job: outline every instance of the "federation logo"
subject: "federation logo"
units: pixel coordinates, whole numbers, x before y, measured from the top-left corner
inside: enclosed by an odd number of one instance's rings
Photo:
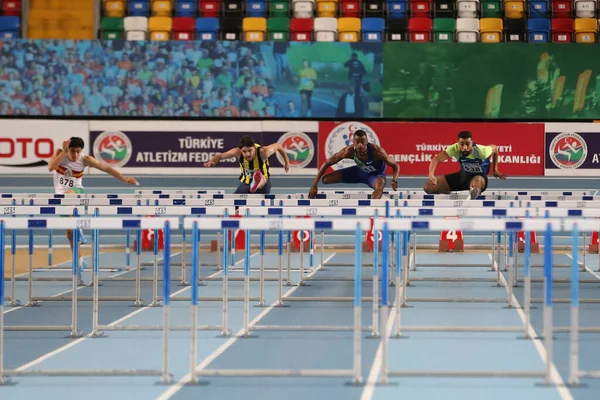
[[[578,133],[566,132],[560,134],[553,139],[550,145],[549,150],[551,160],[558,168],[565,169],[577,169],[585,162],[588,150],[586,142],[584,140]]]
[[[132,154],[132,147],[130,139],[123,133],[118,131],[105,131],[98,136],[94,142],[93,147],[93,154],[95,158],[113,167],[121,167],[127,164]]]
[[[369,144],[370,143],[380,144],[379,138],[369,126],[363,123],[351,121],[343,123],[337,126],[331,131],[326,140],[325,149],[326,156],[328,159],[343,148],[353,144],[353,135],[355,131],[361,129],[366,132]],[[336,170],[337,170],[354,165],[354,161],[349,159],[345,159],[331,167]]]
[[[279,138],[278,142],[287,154],[290,161],[291,168],[304,168],[311,162],[314,156],[314,144],[308,135],[302,132],[287,132]],[[277,158],[282,165],[284,164],[284,158],[278,153],[276,153]]]

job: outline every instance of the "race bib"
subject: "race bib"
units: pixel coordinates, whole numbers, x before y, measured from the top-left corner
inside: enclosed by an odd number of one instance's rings
[[[74,178],[70,178],[63,176],[62,175],[59,179],[59,184],[62,186],[69,187],[71,188],[75,186],[75,180]]]
[[[376,168],[371,165],[365,165],[361,167],[362,171],[369,173],[375,172],[376,170]]]
[[[480,164],[474,163],[464,163],[463,166],[464,171],[470,173],[482,173],[483,171]]]

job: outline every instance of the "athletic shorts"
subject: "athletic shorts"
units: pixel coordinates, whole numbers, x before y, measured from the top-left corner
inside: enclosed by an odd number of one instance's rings
[[[239,186],[237,188],[234,193],[235,194],[254,194],[250,192],[250,190],[251,184],[248,184],[240,182]],[[267,180],[266,184],[255,192],[253,193],[257,194],[270,194],[271,188],[271,181]]]
[[[344,168],[340,170],[341,176],[341,183],[357,184],[362,183],[367,185],[372,188],[374,188],[374,184],[376,180],[380,177],[386,178],[385,171],[380,173],[369,173],[365,172],[357,166],[351,166],[353,167]]]
[[[488,176],[480,174],[470,174],[463,171],[459,171],[451,174],[444,175],[451,191],[464,191],[470,189],[470,183],[472,179],[476,176],[481,176],[484,178],[485,184],[482,192],[486,190],[488,183]]]

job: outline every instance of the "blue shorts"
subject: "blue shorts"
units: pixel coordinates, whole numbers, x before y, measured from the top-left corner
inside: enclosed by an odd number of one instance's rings
[[[356,184],[362,183],[367,185],[372,188],[376,180],[380,177],[386,178],[385,170],[379,173],[378,172],[368,173],[362,170],[357,166],[351,166],[353,167],[344,168],[340,170],[341,176],[341,183],[345,183]]]

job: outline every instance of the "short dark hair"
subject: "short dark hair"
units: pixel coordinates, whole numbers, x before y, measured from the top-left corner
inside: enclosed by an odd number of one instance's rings
[[[365,131],[361,129],[359,129],[355,131],[353,135],[356,137],[366,137],[367,135]]]
[[[472,134],[468,131],[461,131],[460,133],[459,131],[458,138],[461,139],[472,139]]]
[[[246,136],[241,137],[239,142],[238,144],[238,148],[240,149],[244,147],[254,147],[255,145],[255,143],[252,137],[248,135],[244,135]]]
[[[69,148],[79,148],[83,149],[85,145],[84,141],[82,138],[78,137],[71,137],[70,139]]]

